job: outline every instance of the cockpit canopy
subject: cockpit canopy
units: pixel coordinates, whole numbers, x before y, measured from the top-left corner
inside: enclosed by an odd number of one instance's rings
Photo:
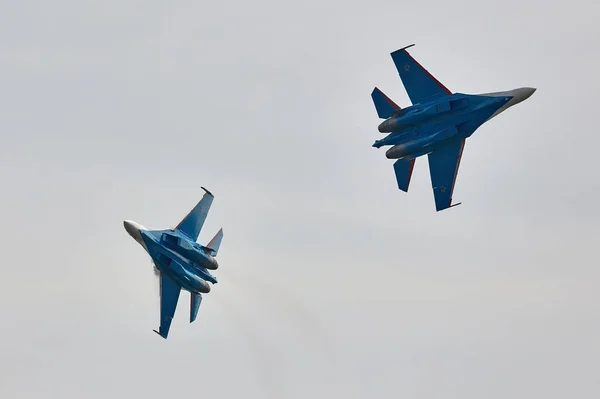
[[[161,237],[161,241],[165,243],[165,244],[169,244],[173,246],[177,246],[179,244],[180,238],[170,233],[166,232],[164,233],[163,233]]]

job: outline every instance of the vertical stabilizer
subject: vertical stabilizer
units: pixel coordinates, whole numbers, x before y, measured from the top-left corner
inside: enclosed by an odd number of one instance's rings
[[[394,169],[398,186],[399,189],[407,193],[409,187],[411,178],[415,163],[415,159],[408,160],[398,159],[394,164]]]
[[[223,229],[221,228],[207,245],[207,247],[211,249],[213,252],[213,256],[217,256],[223,236]]]
[[[197,316],[200,305],[202,301],[202,295],[198,293],[190,293],[191,297],[190,304],[190,323],[194,322]]]
[[[376,87],[375,87],[371,94],[372,99],[376,109],[379,118],[383,119],[387,119],[391,117],[394,112],[401,109],[398,105],[393,102],[392,100]]]

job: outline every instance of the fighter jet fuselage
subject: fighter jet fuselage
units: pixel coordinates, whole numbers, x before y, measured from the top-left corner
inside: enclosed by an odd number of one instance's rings
[[[373,143],[373,147],[392,146],[386,153],[387,159],[404,159],[409,160],[427,154],[448,140],[468,138],[485,122],[501,112],[529,97],[536,90],[532,88],[521,88],[510,91],[478,95],[472,95],[456,93],[438,100],[426,103],[413,105],[395,112],[392,116],[381,123],[377,129],[382,133],[390,133],[386,137]]]
[[[215,258],[218,253],[224,232],[221,228],[210,242],[205,246],[198,244],[197,240],[213,200],[213,194],[204,188],[206,192],[204,196],[180,223],[173,229],[150,230],[135,222],[128,220],[124,221],[124,226],[129,235],[137,241],[151,257],[156,268],[155,272],[160,276],[161,320],[159,329],[157,333],[166,339],[168,335],[170,327],[177,305],[181,290],[190,291],[190,322],[195,321],[202,298],[202,294],[212,291],[209,282],[216,285],[217,279],[208,271],[218,269],[218,264]]]
[[[164,247],[184,258],[186,258],[200,269],[216,270],[218,268],[218,264],[216,260],[212,255],[212,250],[197,243],[178,233],[170,231],[162,231],[161,241]]]
[[[133,221],[125,221],[125,227],[132,237],[143,246],[152,258],[158,270],[168,276],[186,290],[190,292],[201,293],[208,293],[211,289],[207,281],[217,283],[216,278],[207,271],[209,265],[214,271],[218,266],[216,259],[202,249],[203,247],[180,234],[171,230],[148,230]]]
[[[395,65],[412,105],[402,108],[376,87],[371,94],[379,118],[383,119],[378,128],[380,133],[389,133],[385,138],[375,141],[372,147],[392,146],[386,152],[387,159],[395,159],[394,169],[399,190],[407,192],[409,187],[416,158],[427,155],[436,209],[440,211],[454,206],[452,198],[457,175],[466,140],[484,123],[509,108],[529,98],[537,89],[525,87],[507,91],[476,95],[452,92],[432,75],[406,51],[413,45],[394,51],[391,55]]]

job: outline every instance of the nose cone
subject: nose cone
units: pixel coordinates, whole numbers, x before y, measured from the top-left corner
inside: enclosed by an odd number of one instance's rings
[[[518,89],[518,93],[516,97],[518,97],[519,101],[520,102],[525,100],[529,98],[536,90],[536,88],[526,87],[524,88],[522,88]]]
[[[143,231],[147,230],[145,227],[133,221],[127,220],[126,219],[123,223],[125,229],[131,237],[135,239],[140,245],[145,246],[142,238],[141,231]]]
[[[512,98],[509,102],[509,106],[512,106],[521,102],[529,98],[536,90],[536,88],[526,87],[522,87],[524,88],[515,89],[512,94]]]

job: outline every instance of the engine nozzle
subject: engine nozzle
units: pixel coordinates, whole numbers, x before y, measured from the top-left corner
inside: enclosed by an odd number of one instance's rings
[[[381,133],[390,133],[397,129],[398,127],[398,118],[389,118],[381,123],[378,127],[378,131]]]
[[[386,158],[391,159],[399,159],[405,156],[409,153],[407,150],[407,146],[404,144],[399,144],[401,145],[396,145],[392,147],[386,151]]]

